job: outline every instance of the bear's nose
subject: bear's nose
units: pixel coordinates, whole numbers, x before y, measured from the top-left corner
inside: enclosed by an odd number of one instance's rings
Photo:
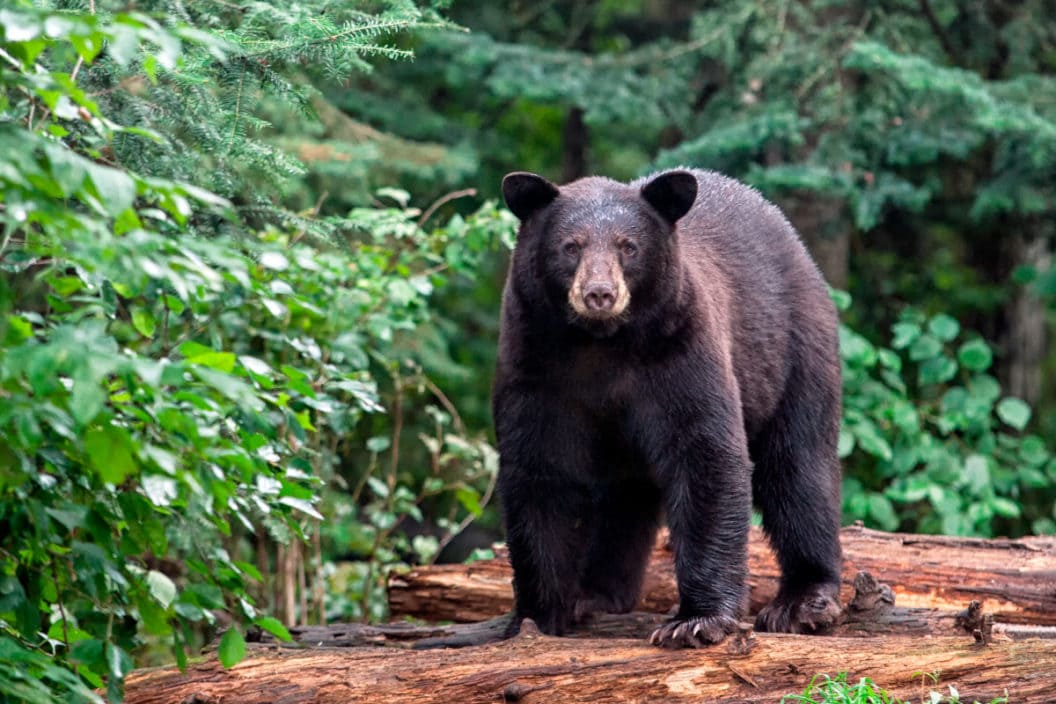
[[[592,282],[585,287],[584,296],[584,303],[588,309],[599,311],[611,310],[615,304],[616,298],[616,292],[615,288],[612,284],[601,282]]]

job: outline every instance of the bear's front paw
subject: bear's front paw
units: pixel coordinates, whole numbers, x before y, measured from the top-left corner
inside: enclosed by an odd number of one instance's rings
[[[808,634],[822,631],[835,624],[842,611],[838,598],[839,592],[839,584],[821,584],[809,587],[790,595],[779,594],[777,598],[761,610],[756,619],[755,627],[758,631]]]
[[[677,618],[655,629],[648,640],[651,644],[667,648],[693,647],[697,648],[720,642],[737,628],[738,620],[728,615],[691,617],[684,619]]]

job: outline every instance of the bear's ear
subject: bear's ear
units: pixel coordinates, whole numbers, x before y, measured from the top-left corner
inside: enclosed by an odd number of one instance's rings
[[[696,198],[698,186],[696,177],[690,172],[684,170],[668,171],[659,175],[648,182],[641,188],[641,196],[670,223],[674,224],[690,210]]]
[[[520,220],[524,221],[539,209],[547,205],[559,195],[558,187],[546,179],[536,174],[525,172],[513,172],[503,177],[502,190],[505,202],[509,208]]]

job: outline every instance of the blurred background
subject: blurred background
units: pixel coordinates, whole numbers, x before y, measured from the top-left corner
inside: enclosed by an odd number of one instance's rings
[[[0,218],[4,227],[0,254],[0,614],[6,634],[26,652],[70,656],[88,683],[119,682],[129,663],[171,659],[231,621],[283,632],[283,624],[386,617],[385,579],[409,565],[487,556],[502,533],[493,490],[497,466],[489,408],[500,293],[517,223],[498,201],[502,175],[528,169],[561,183],[594,173],[624,180],[676,165],[714,169],[751,183],[788,213],[825,275],[842,316],[844,519],[880,529],[984,536],[1056,533],[1056,352],[1051,342],[1056,309],[1056,6],[1049,0],[726,1],[608,0],[413,3],[409,0],[18,2],[0,12]]]
[[[533,170],[561,183],[596,173],[627,180],[660,168],[688,165],[719,170],[752,184],[784,209],[808,246],[844,308],[847,409],[844,440],[846,517],[883,528],[986,535],[1052,530],[1052,464],[1045,465],[1056,429],[1051,337],[1056,284],[1052,260],[1056,174],[1056,24],[1051,3],[925,2],[598,2],[452,3],[443,14],[468,31],[429,31],[406,39],[415,61],[376,62],[374,71],[323,93],[347,117],[414,145],[397,179],[425,202],[467,186],[496,199],[502,174],[515,169]],[[486,395],[493,361],[497,302],[505,270],[505,255],[486,258],[471,282],[461,282],[436,300],[435,336],[414,351],[472,428],[488,428]],[[367,180],[380,185],[395,162],[384,156]],[[474,201],[469,197],[445,207],[466,210]]]

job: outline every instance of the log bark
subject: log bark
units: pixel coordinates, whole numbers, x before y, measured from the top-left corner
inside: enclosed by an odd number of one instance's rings
[[[846,671],[851,683],[866,675],[898,697],[926,700],[926,690],[956,686],[963,701],[989,701],[1001,695],[1021,704],[1051,702],[1056,686],[1056,641],[995,641],[991,646],[974,645],[968,637],[931,637],[839,638],[742,633],[723,644],[700,650],[665,651],[646,645],[642,641],[554,638],[541,635],[528,623],[520,637],[496,644],[464,649],[409,650],[385,648],[286,650],[254,645],[247,659],[228,672],[212,657],[191,665],[184,674],[170,667],[134,673],[126,682],[127,704],[200,704],[281,702],[285,704],[367,702],[383,704],[437,702],[563,702],[724,701],[773,703],[785,694],[800,692],[816,674]]]
[[[858,581],[877,584],[868,573],[860,573],[856,581],[856,593],[838,624],[824,634],[831,637],[871,637],[892,635],[925,637],[963,635],[990,642],[994,637],[1018,640],[1033,638],[1056,639],[1056,627],[993,623],[992,614],[984,613],[979,601],[973,601],[961,612],[916,608],[903,608],[883,599],[883,592],[860,591]],[[438,625],[421,625],[405,622],[376,625],[352,623],[290,627],[293,642],[282,643],[264,631],[253,636],[259,642],[290,648],[316,647],[337,648],[376,646],[422,649],[468,647],[500,642],[512,615],[507,614],[481,622]],[[636,638],[644,640],[668,617],[661,614],[636,612],[627,614],[604,614],[574,628],[568,637],[597,639],[614,638]]]
[[[851,525],[840,532],[844,555],[844,588],[841,597],[845,603],[853,597],[853,580],[858,571],[867,571],[891,586],[900,607],[954,611],[964,609],[970,600],[980,600],[997,622],[1056,626],[1056,537],[1035,537],[1012,540],[995,540],[887,533]],[[389,579],[390,608],[393,616],[410,616],[430,621],[476,622],[499,616],[512,608],[511,571],[504,553],[494,559],[465,565],[446,565],[418,568]],[[662,536],[651,557],[638,610],[665,614],[678,600],[671,555]],[[752,614],[776,595],[780,572],[762,532],[753,528],[749,549],[749,560]]]

